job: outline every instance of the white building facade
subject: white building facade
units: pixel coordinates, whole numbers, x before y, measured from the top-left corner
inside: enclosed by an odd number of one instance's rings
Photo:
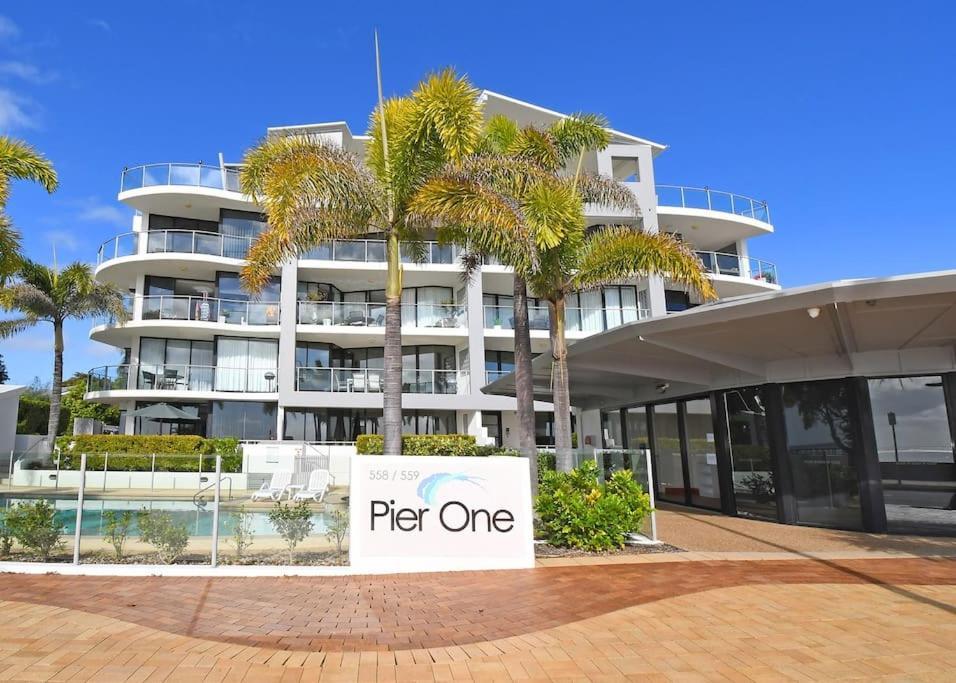
[[[118,201],[136,210],[131,230],[106,241],[98,251],[96,277],[128,292],[129,322],[97,320],[90,338],[117,347],[117,362],[91,370],[87,398],[117,404],[127,413],[158,401],[178,406],[196,419],[176,425],[129,418],[121,426],[126,433],[189,433],[254,440],[352,442],[358,434],[380,432],[384,320],[385,250],[381,237],[334,241],[281,266],[260,296],[249,296],[237,279],[250,244],[267,225],[261,209],[238,191],[238,165],[224,162],[217,164],[150,164],[124,169]],[[468,433],[503,446],[518,446],[514,398],[484,394],[481,387],[513,370],[512,272],[502,265],[485,265],[477,276],[465,283],[455,248],[429,241],[424,263],[405,258],[403,302],[403,413],[406,433]],[[697,250],[721,298],[779,290],[775,266],[750,256],[749,240],[774,231],[766,203],[733,193],[655,183],[654,160],[665,146],[613,130],[611,146],[585,160],[587,169],[625,181],[640,201],[641,216],[624,216],[593,205],[587,209],[590,225],[623,224],[676,234]],[[634,280],[580,294],[568,304],[568,339],[572,342],[639,319],[662,316],[696,305],[692,295],[660,278]],[[563,115],[487,91],[482,94],[486,115],[503,114],[523,124],[548,125]],[[269,129],[269,134],[320,134],[362,157],[366,138],[352,134],[344,122]],[[546,306],[531,299],[532,352],[548,353],[548,314]],[[551,405],[536,403],[538,444],[551,443]]]

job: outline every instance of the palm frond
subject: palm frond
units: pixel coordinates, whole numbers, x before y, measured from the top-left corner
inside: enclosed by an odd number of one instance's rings
[[[562,164],[561,153],[553,138],[548,132],[540,130],[532,126],[528,126],[521,129],[516,137],[506,151],[509,155],[535,163],[542,169],[552,173],[558,171]]]
[[[610,134],[607,129],[608,123],[604,117],[596,114],[576,113],[555,123],[549,128],[549,132],[553,138],[562,160],[567,161],[577,156],[584,151],[603,150],[610,142]]]
[[[11,337],[35,326],[40,320],[32,317],[22,317],[14,319],[0,320],[0,340]]]
[[[10,197],[10,180],[28,180],[40,183],[50,194],[58,188],[58,177],[52,163],[41,153],[27,143],[3,134],[0,138],[0,206],[4,206]]]
[[[486,121],[477,150],[480,155],[497,155],[505,153],[511,146],[518,135],[519,129],[515,122],[502,115],[494,115]]]
[[[584,229],[584,221],[583,204],[580,197],[572,185],[558,180],[547,182],[533,183],[521,199],[521,207],[539,248],[544,249],[552,249],[558,246],[574,231]]]
[[[635,215],[640,215],[640,207],[636,196],[628,187],[613,179],[599,174],[581,173],[576,180],[576,187],[583,201],[618,210],[631,212]]]
[[[572,289],[579,290],[592,289],[634,277],[658,275],[694,290],[705,300],[716,298],[716,294],[699,258],[687,244],[666,233],[652,233],[623,226],[615,226],[591,233],[585,240],[580,250],[577,270],[570,279],[569,284]]]
[[[51,320],[57,315],[58,307],[53,291],[44,289],[28,282],[16,282],[0,289],[0,305],[7,311],[19,311],[29,317],[36,319]]]
[[[8,216],[0,212],[0,288],[4,285],[7,279],[16,273],[22,263],[21,248],[21,237],[18,231],[14,229]]]
[[[428,145],[434,135],[449,160],[458,161],[473,153],[477,147],[481,136],[483,125],[482,109],[478,101],[479,90],[472,85],[466,77],[460,76],[450,67],[426,77],[412,94],[409,127],[405,132],[407,144],[413,148],[420,148]]]

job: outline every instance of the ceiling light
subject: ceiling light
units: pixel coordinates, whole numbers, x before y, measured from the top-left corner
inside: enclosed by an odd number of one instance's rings
[[[819,317],[820,313],[820,307],[811,307],[807,309],[807,313],[811,319],[815,319]]]

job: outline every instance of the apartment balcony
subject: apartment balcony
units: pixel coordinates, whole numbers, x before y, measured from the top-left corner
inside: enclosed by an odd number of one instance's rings
[[[130,167],[122,170],[118,200],[144,212],[215,219],[220,207],[254,211],[254,206],[248,197],[241,193],[239,185],[239,168],[199,163],[156,163]]]
[[[297,315],[297,338],[327,341],[343,341],[347,339],[349,344],[382,345],[385,331],[385,303],[299,301]],[[452,304],[402,304],[402,333],[404,343],[448,343],[448,337],[461,339],[467,336],[467,314],[464,307]]]
[[[515,370],[485,370],[485,385],[491,384],[493,382],[507,375],[511,374]]]
[[[698,251],[697,254],[710,276],[720,298],[756,293],[762,291],[780,289],[776,266],[766,261],[731,253]]]
[[[296,372],[296,390],[306,392],[325,392],[357,394],[373,393],[377,394],[383,391],[383,370],[379,369],[309,367],[297,367]],[[402,370],[402,394],[458,395],[468,393],[468,372],[453,370]]]
[[[108,273],[112,281],[133,284],[147,262],[150,274],[158,276],[182,277],[184,268],[189,268],[193,277],[214,278],[216,269],[235,269],[242,265],[252,243],[252,238],[211,232],[184,230],[155,230],[151,231],[123,233],[103,242],[97,252],[97,274]]]
[[[672,185],[656,185],[658,203],[658,224],[662,231],[680,234],[683,239],[698,248],[714,250],[740,240],[774,232],[768,203],[743,195],[706,188]]]
[[[278,391],[278,372],[276,367],[242,368],[184,364],[123,364],[97,367],[89,371],[86,391],[99,399],[143,398],[166,396],[171,400],[179,399],[214,398],[219,394],[250,393],[272,394]]]
[[[566,307],[566,335],[571,338],[577,338],[604,331],[628,323],[649,317],[649,311],[636,307],[619,307],[593,308]],[[486,336],[512,336],[514,328],[514,312],[511,306],[484,305],[484,327]],[[529,325],[532,337],[548,337],[550,328],[549,308],[543,306],[528,306]]]
[[[279,334],[280,306],[279,301],[244,301],[221,298],[175,295],[149,295],[124,297],[124,305],[129,319],[122,326],[113,316],[102,316],[94,319],[90,338],[115,345],[124,345],[124,340],[131,332],[146,330],[150,333],[179,338],[187,330],[191,338],[211,338],[218,334],[273,336]]]
[[[386,244],[385,240],[367,239],[347,239],[328,242],[300,255],[300,261],[329,261],[341,264],[379,264],[383,266],[386,262]],[[450,265],[457,266],[458,251],[455,246],[432,241],[423,241],[419,250],[406,243],[400,245],[400,256],[403,264],[441,265]],[[305,268],[310,264],[300,264]]]

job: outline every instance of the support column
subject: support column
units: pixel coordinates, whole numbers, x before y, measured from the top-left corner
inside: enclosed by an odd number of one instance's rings
[[[882,485],[882,478],[876,442],[872,410],[869,395],[868,383],[865,378],[856,377],[846,380],[849,384],[852,414],[857,418],[852,420],[854,441],[858,444],[855,455],[860,492],[860,503],[864,530],[874,533],[885,533],[887,529],[887,520]]]
[[[711,410],[714,424],[715,446],[717,459],[718,477],[722,514],[733,515],[737,514],[733,477],[733,465],[726,403],[721,392],[711,392],[710,396]]]
[[[474,396],[482,396],[481,389],[485,383],[485,364],[483,299],[481,275],[480,271],[473,275],[466,287],[466,301],[468,332],[468,368],[459,368],[469,372],[469,395]]]
[[[280,302],[280,327],[277,380],[278,384],[277,439],[282,440],[284,408],[288,405],[294,405],[296,387],[295,364],[297,313],[297,260],[282,264],[281,273]]]
[[[778,521],[793,524],[798,521],[796,503],[788,453],[785,421],[783,411],[782,388],[780,384],[766,384],[761,386],[761,393],[764,398],[769,444],[776,492]]]

